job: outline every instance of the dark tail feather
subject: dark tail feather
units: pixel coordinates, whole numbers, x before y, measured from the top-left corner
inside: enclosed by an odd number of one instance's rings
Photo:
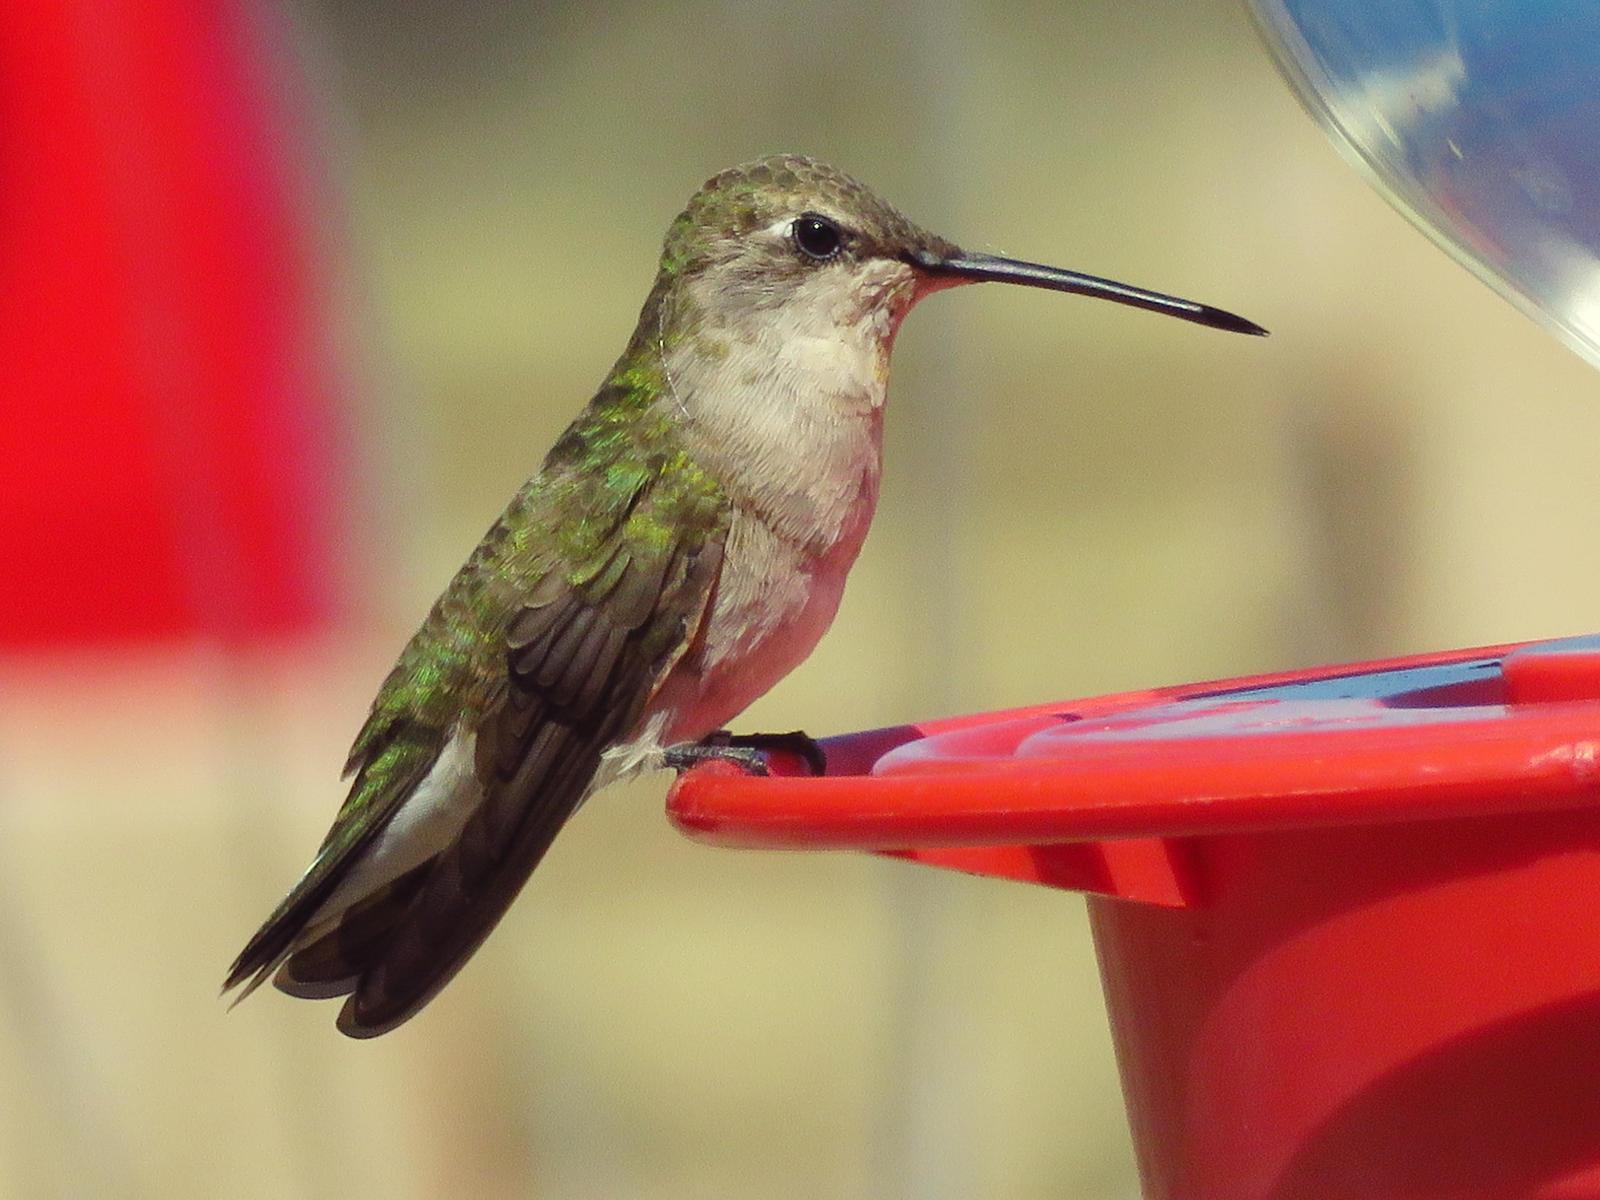
[[[375,1037],[396,1028],[425,1006],[452,978],[502,918],[582,798],[598,766],[598,752],[573,751],[563,730],[553,727],[507,790],[512,797],[523,791],[518,785],[529,777],[538,780],[539,800],[509,829],[494,829],[494,804],[484,804],[455,843],[427,864],[428,872],[403,917],[374,948],[337,1020],[339,1031],[356,1038]]]
[[[256,990],[289,954],[294,943],[338,882],[339,875],[320,856],[297,885],[252,937],[231,965],[222,988],[224,993],[235,988],[242,988],[229,1006],[235,1006]]]
[[[406,724],[386,732],[383,742],[371,749],[372,755],[383,749],[384,756],[359,763],[346,805],[310,867],[245,946],[229,968],[222,990],[242,989],[232,1003],[236,1005],[260,986],[292,952],[295,944],[352,865],[435,763],[443,743],[442,735],[431,729]],[[343,815],[353,810],[368,814],[364,820],[344,820]]]
[[[334,927],[310,943],[292,947],[272,978],[275,987],[286,994],[303,999],[327,999],[351,993],[360,976],[381,953],[384,941],[403,917],[426,878],[432,859],[392,880],[343,911]]]

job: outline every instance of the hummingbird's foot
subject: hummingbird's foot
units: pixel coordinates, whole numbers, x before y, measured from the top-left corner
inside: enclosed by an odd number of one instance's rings
[[[795,755],[807,764],[810,774],[820,776],[826,773],[826,757],[819,743],[801,731],[771,734],[763,733],[736,735],[726,730],[716,730],[698,742],[667,748],[664,752],[664,765],[680,772],[705,761],[721,761],[730,762],[751,774],[765,776],[769,774],[767,755],[773,751],[783,751]]]
[[[749,774],[764,777],[770,773],[764,754],[754,748],[730,745],[726,742],[714,740],[718,736],[714,734],[702,741],[669,747],[662,752],[662,766],[681,773],[705,762],[727,762],[737,766]]]

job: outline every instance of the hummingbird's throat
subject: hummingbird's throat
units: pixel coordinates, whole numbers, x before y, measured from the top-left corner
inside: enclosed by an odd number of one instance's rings
[[[902,321],[922,294],[918,274],[906,264],[882,260],[866,265],[854,282],[849,300],[844,307],[844,320],[881,346],[887,369],[887,358]]]

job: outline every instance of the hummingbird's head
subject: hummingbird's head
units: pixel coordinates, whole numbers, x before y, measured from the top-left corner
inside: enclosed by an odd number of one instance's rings
[[[682,305],[670,318],[755,334],[774,328],[789,336],[859,333],[887,348],[906,311],[923,295],[969,282],[1002,281],[1100,297],[1236,332],[1265,333],[1259,326],[1219,309],[1070,271],[966,251],[921,228],[850,176],[807,157],[780,154],[731,168],[707,180],[667,231],[657,287]]]
[[[790,335],[811,332],[822,336],[854,329],[887,341],[916,297],[933,288],[933,278],[915,265],[917,259],[942,260],[961,253],[953,244],[922,229],[853,178],[807,157],[787,155],[769,157],[723,171],[706,182],[668,230],[661,262],[661,281],[692,300],[691,311],[712,317],[717,325],[757,329],[774,324]]]

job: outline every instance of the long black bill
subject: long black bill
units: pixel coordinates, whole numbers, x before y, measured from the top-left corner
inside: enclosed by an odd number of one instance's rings
[[[916,266],[934,276],[951,276],[975,282],[990,281],[1018,284],[1099,298],[1168,315],[1217,329],[1265,337],[1269,331],[1254,323],[1227,311],[1168,295],[1145,290],[1114,281],[1063,269],[990,255],[966,253],[946,258],[924,251],[912,257]]]

